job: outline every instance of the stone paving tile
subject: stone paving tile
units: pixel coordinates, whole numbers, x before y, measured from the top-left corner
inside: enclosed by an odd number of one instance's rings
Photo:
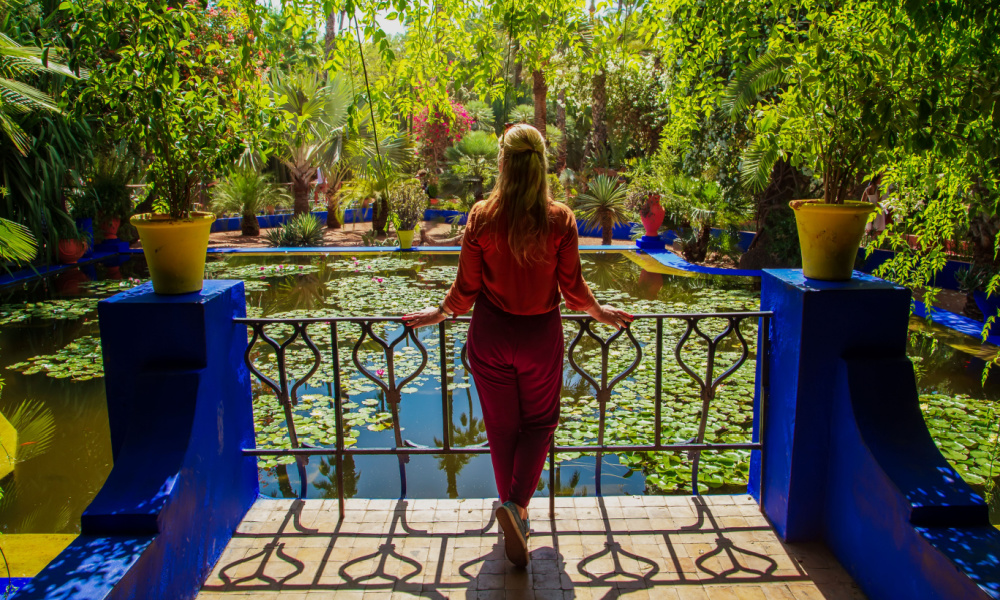
[[[749,496],[655,497],[614,496],[601,498],[556,498],[554,519],[545,518],[545,504],[532,510],[531,563],[527,569],[514,568],[504,557],[503,542],[494,517],[494,500],[346,500],[344,518],[340,517],[336,500],[258,500],[248,513],[197,597],[201,600],[252,598],[259,600],[397,600],[414,598],[480,600],[581,600],[618,598],[661,600],[862,600],[865,596],[822,544],[786,544],[771,529]]]

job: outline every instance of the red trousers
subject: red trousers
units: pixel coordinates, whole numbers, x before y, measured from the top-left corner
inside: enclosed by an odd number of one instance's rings
[[[525,316],[508,314],[496,306],[481,294],[476,301],[468,336],[468,358],[482,408],[500,502],[511,501],[526,508],[537,486],[559,418],[564,347],[561,317],[558,308],[540,315]]]

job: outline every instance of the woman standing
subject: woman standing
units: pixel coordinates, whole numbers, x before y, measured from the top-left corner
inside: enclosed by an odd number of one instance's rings
[[[475,307],[468,335],[468,356],[482,408],[501,507],[497,511],[497,519],[503,531],[507,558],[520,567],[529,563],[527,506],[537,486],[559,417],[564,351],[564,342],[559,306],[561,293],[569,309],[584,311],[599,322],[621,328],[633,319],[627,312],[598,304],[582,276],[575,216],[566,205],[549,200],[546,177],[547,169],[544,139],[535,128],[521,123],[508,129],[501,140],[499,177],[495,188],[487,200],[476,204],[470,212],[462,246],[457,277],[441,305],[403,316],[411,327],[431,325]]]

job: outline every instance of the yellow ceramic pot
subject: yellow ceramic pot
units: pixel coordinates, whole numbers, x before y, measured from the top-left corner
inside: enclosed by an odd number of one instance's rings
[[[789,205],[794,210],[799,238],[805,277],[829,281],[845,281],[851,279],[857,254],[869,215],[878,208],[875,204],[864,202],[846,202],[842,204],[828,204],[820,200],[794,200]]]
[[[187,219],[172,219],[164,215],[144,214],[135,215],[129,220],[138,231],[155,293],[170,295],[197,292],[202,289],[208,241],[211,225],[216,217],[211,213],[191,212]]]
[[[408,250],[412,249],[412,243],[414,236],[414,230],[402,230],[396,232],[399,240],[400,248],[402,250]]]

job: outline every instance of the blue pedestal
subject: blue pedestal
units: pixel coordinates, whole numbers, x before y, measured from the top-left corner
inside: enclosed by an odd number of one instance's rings
[[[763,481],[752,467],[751,489],[780,536],[789,541],[824,541],[870,598],[942,599],[999,597],[1000,591],[1000,534],[989,525],[986,505],[945,461],[931,439],[921,416],[913,369],[905,354],[910,294],[908,290],[857,272],[851,282],[821,282],[804,278],[798,270],[764,270],[760,309],[774,312],[770,330],[770,394],[764,417]]]
[[[648,251],[651,250],[665,250],[666,242],[659,236],[653,236],[643,235],[640,239],[636,240],[636,245],[639,249]]]
[[[120,253],[127,252],[129,249],[129,243],[121,240],[116,239],[114,240],[104,240],[95,246],[95,250],[99,252]]]
[[[25,588],[15,598],[106,598],[193,599],[259,491],[255,458],[244,456],[241,449],[254,447],[250,378],[242,357],[247,343],[247,327],[234,323],[232,318],[246,316],[243,282],[207,281],[202,292],[175,296],[156,296],[148,283],[100,302],[99,311],[114,467],[102,489],[82,516],[82,534]]]

